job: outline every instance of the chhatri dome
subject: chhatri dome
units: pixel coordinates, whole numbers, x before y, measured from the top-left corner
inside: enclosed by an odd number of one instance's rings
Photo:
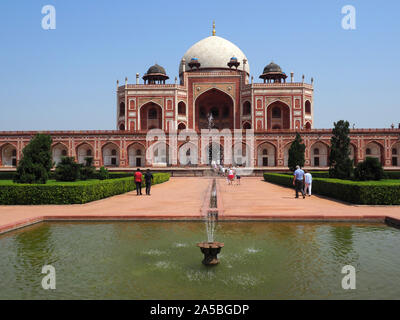
[[[200,65],[199,69],[230,69],[228,65],[232,57],[236,57],[240,65],[237,69],[243,70],[243,59],[246,59],[246,63],[244,67],[248,75],[250,72],[249,64],[245,55],[241,50],[241,49],[231,42],[221,37],[215,35],[215,26],[213,23],[213,35],[199,41],[187,50],[182,59],[185,59],[186,71],[191,70],[189,64],[193,58],[197,60]],[[182,63],[180,63],[179,74],[181,74],[183,68]]]

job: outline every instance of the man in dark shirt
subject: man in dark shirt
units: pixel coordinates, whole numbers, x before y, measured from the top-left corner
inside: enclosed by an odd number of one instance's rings
[[[144,176],[145,180],[146,188],[146,195],[150,195],[151,184],[152,184],[154,178],[152,174],[148,168]]]

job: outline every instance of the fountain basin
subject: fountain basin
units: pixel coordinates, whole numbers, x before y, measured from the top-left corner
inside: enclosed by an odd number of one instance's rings
[[[197,245],[200,249],[203,254],[204,254],[204,258],[202,262],[205,265],[215,265],[219,263],[219,260],[217,256],[220,252],[222,248],[223,246],[224,248],[224,243],[218,242],[199,242],[201,243],[197,243]]]

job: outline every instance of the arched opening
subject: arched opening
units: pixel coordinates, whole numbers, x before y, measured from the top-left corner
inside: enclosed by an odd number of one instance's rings
[[[252,165],[251,163],[251,159],[250,148],[246,143],[236,143],[233,148],[233,164],[235,165],[242,166],[246,166],[248,167]]]
[[[16,148],[12,145],[10,144],[6,144],[1,148],[2,164],[3,166],[8,167],[16,167],[17,165],[17,152]]]
[[[224,153],[222,145],[218,143],[212,142],[207,145],[204,150],[206,157],[206,163],[209,164],[219,164],[223,165],[224,161]]]
[[[185,116],[186,114],[186,107],[185,103],[181,101],[181,102],[178,103],[178,115]]]
[[[119,106],[119,114],[120,118],[121,116],[125,116],[125,103],[123,102],[121,102]]]
[[[145,150],[144,146],[138,143],[134,143],[128,147],[128,151],[129,165],[131,167],[140,167],[145,166]]]
[[[86,162],[85,158],[93,158],[93,150],[91,146],[89,144],[85,143],[78,146],[76,151],[78,163],[81,164],[85,164]]]
[[[311,126],[310,122],[306,122],[305,127],[306,130],[311,130]]]
[[[66,146],[60,143],[57,144],[52,147],[52,156],[55,166],[59,163],[61,162],[62,157],[67,157],[68,155],[68,150]]]
[[[108,143],[102,148],[103,164],[105,166],[109,166],[114,167],[119,166],[119,147],[112,143]]]
[[[179,123],[178,127],[178,131],[183,130],[187,129],[186,128],[186,127],[185,123],[181,123],[183,122]]]
[[[263,143],[258,147],[257,152],[257,158],[258,166],[267,167],[272,167],[276,165],[276,161],[275,154],[276,156],[275,148],[276,147],[269,143]]]
[[[250,102],[247,101],[243,103],[243,111],[242,115],[245,116],[250,116],[251,114],[251,106]]]
[[[311,105],[310,101],[307,100],[305,103],[305,113],[307,114],[311,114]]]
[[[322,142],[318,142],[311,146],[311,166],[318,167],[324,167],[328,166],[328,147],[324,144]]]
[[[121,125],[120,123],[119,130],[124,131],[125,129],[125,125],[122,123]]]
[[[243,129],[251,129],[251,124],[248,122],[244,122],[243,127]]]
[[[193,143],[189,142],[185,142],[179,149],[179,161],[180,165],[184,165],[190,166],[199,164],[198,163],[198,150],[197,146]]]
[[[393,145],[391,150],[392,152],[392,166],[400,166],[400,142],[398,142]]]
[[[267,109],[267,128],[270,129],[290,129],[290,110],[289,106],[288,106],[282,102],[278,101],[276,101],[268,106]]]
[[[141,130],[160,129],[162,129],[162,108],[158,105],[154,103],[150,102],[141,107],[140,110],[140,116]]]
[[[195,106],[195,127],[197,130],[202,129],[215,128],[220,130],[227,128],[232,130],[234,126],[233,119],[233,101],[231,97],[227,94],[217,89],[210,89],[202,94],[196,99]]]
[[[150,150],[152,154],[150,155],[151,157],[151,161],[153,166],[157,166],[164,167],[168,165],[169,165],[169,146],[164,142],[157,142],[151,146]]]
[[[371,142],[367,144],[365,148],[365,158],[367,157],[376,158],[380,161],[379,162],[383,164],[383,149],[378,143],[374,142]]]

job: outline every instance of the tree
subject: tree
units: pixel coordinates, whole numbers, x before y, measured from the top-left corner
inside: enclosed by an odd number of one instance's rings
[[[91,157],[87,157],[83,160],[85,160],[85,164],[80,168],[80,179],[82,180],[86,180],[92,178],[95,173],[95,168],[93,165],[93,158]]]
[[[104,180],[109,179],[109,173],[108,169],[107,169],[103,166],[102,166],[99,171],[98,177],[100,180]]]
[[[348,179],[352,177],[353,173],[353,161],[349,158],[350,153],[349,122],[347,121],[341,120],[336,123],[334,123],[334,127],[332,131],[333,136],[331,138],[331,148],[329,158],[330,167],[329,170],[329,175],[331,178]]]
[[[305,146],[302,142],[302,140],[300,135],[297,131],[295,140],[294,140],[289,149],[289,151],[288,166],[291,171],[295,170],[297,165],[298,165],[303,168],[305,161],[305,154],[304,156],[305,150]]]
[[[75,181],[79,178],[80,172],[80,168],[81,168],[80,164],[76,163],[74,157],[62,157],[60,162],[57,165],[55,171],[55,177],[57,181]]]
[[[49,177],[50,170],[52,167],[52,160],[51,149],[52,139],[49,135],[43,134],[36,134],[22,151],[23,156],[18,165],[15,177],[14,178],[14,182],[19,183],[34,183],[45,184]]]
[[[381,164],[377,158],[368,157],[363,161],[358,163],[356,168],[355,169],[354,174],[355,172],[355,178],[358,180],[380,180],[385,177],[384,176],[384,171]]]

